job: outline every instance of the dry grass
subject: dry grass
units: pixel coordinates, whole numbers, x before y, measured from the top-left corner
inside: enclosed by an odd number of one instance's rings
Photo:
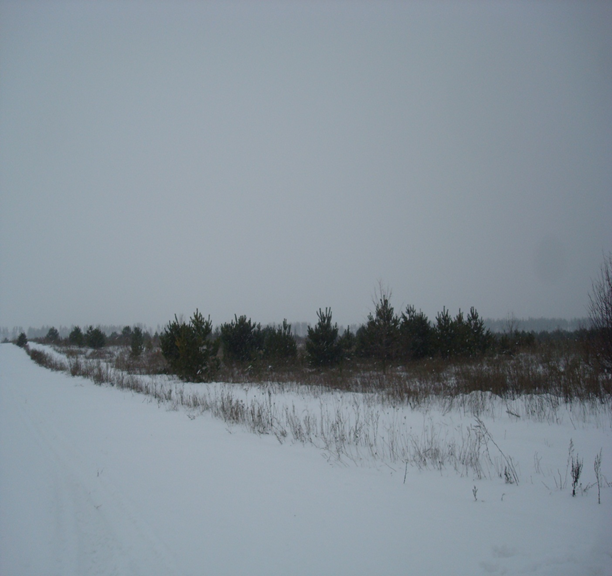
[[[317,447],[334,461],[371,462],[440,470],[451,469],[461,475],[477,478],[498,477],[516,485],[521,479],[511,455],[506,454],[484,425],[482,417],[526,418],[542,422],[558,423],[569,414],[575,422],[598,418],[608,423],[612,421],[612,407],[609,375],[594,371],[576,355],[550,354],[546,357],[526,354],[457,363],[430,360],[388,370],[383,374],[370,365],[319,372],[298,365],[274,371],[250,368],[224,370],[224,383],[187,385],[160,373],[162,365],[155,352],[136,361],[120,349],[101,357],[68,349],[63,362],[39,350],[29,350],[32,359],[45,367],[88,378],[99,385],[106,384],[141,394],[173,410],[184,409],[192,419],[205,412],[232,425],[239,425],[254,433],[274,435],[279,441],[309,444]],[[448,427],[427,414],[444,414],[455,410],[471,419],[471,423]],[[423,413],[422,425],[418,430],[406,426],[406,413],[415,410]]]

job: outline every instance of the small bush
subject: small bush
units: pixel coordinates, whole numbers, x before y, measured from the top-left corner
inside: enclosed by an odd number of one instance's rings
[[[36,363],[42,367],[50,369],[54,371],[62,371],[67,370],[67,366],[50,355],[40,350],[35,349],[31,349],[28,353],[31,359]]]
[[[27,339],[26,334],[22,332],[18,337],[16,343],[16,345],[24,349],[27,345],[28,340]]]

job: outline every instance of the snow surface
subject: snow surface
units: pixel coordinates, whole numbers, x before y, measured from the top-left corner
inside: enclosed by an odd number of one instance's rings
[[[572,498],[570,488],[558,489],[555,478],[565,473],[569,439],[584,459],[583,486],[594,482],[593,460],[601,448],[604,475],[612,479],[611,423],[597,418],[579,423],[567,418],[555,425],[521,418],[482,418],[498,444],[512,457],[520,471],[521,484],[507,484],[499,477],[476,479],[447,468],[436,470],[405,466],[373,460],[359,464],[335,460],[314,445],[278,441],[274,435],[256,435],[203,414],[197,416],[173,405],[152,402],[151,398],[40,368],[16,345],[0,345],[0,575],[226,575],[483,575],[487,574],[612,575],[612,489],[604,486],[598,506],[596,486]],[[455,424],[473,422],[473,417],[458,412],[444,415]],[[423,414],[414,413],[415,422],[424,420]]]

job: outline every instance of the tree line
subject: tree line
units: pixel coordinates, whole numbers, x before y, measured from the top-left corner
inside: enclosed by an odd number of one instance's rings
[[[453,317],[445,306],[432,323],[422,311],[410,305],[398,314],[391,303],[390,293],[381,291],[365,323],[355,329],[342,330],[333,322],[332,309],[318,309],[316,325],[307,327],[306,337],[297,337],[286,319],[279,325],[262,326],[243,315],[235,315],[233,320],[214,328],[210,317],[205,318],[198,309],[187,321],[176,316],[165,327],[161,333],[152,335],[138,326],[128,326],[107,336],[100,327],[73,328],[64,340],[58,330],[51,326],[42,341],[52,344],[61,344],[98,349],[111,345],[129,346],[131,358],[139,358],[145,350],[160,350],[170,372],[187,381],[211,381],[222,367],[249,368],[281,368],[305,364],[312,369],[326,369],[367,363],[374,364],[384,372],[390,367],[434,357],[448,359],[480,357],[490,352],[508,354],[534,346],[537,340],[554,338],[556,333],[536,334],[532,332],[519,331],[513,327],[504,333],[494,334],[487,327],[473,306],[466,316],[461,310]],[[25,332],[15,342],[22,347],[28,343]]]
[[[125,326],[120,334],[114,332],[108,337],[101,328],[90,326],[84,331],[79,327],[75,325],[70,332],[66,339],[62,339],[58,330],[54,327],[50,327],[44,337],[36,339],[49,344],[66,344],[78,347],[88,347],[92,349],[97,350],[109,345],[128,345],[131,349],[131,354],[134,358],[140,356],[146,347],[152,348],[154,337],[144,331],[138,325],[133,328],[129,326]],[[25,347],[28,341],[25,332],[21,332],[15,341],[18,346]]]
[[[445,307],[432,324],[422,311],[418,311],[410,305],[398,315],[391,304],[389,293],[381,292],[367,321],[354,332],[348,329],[342,333],[333,321],[331,308],[318,309],[316,325],[308,327],[301,355],[295,336],[286,320],[280,325],[262,326],[243,315],[223,324],[214,332],[210,317],[206,318],[197,310],[187,322],[176,317],[166,327],[160,337],[161,350],[172,372],[187,381],[211,381],[221,364],[243,366],[265,363],[273,366],[288,365],[302,359],[312,368],[330,368],[361,360],[374,361],[385,371],[389,366],[435,356],[446,358],[482,356],[494,345],[495,339],[473,306],[467,316],[460,311],[453,318]]]
[[[461,310],[453,317],[445,306],[432,323],[422,311],[410,305],[398,314],[391,303],[391,292],[380,287],[374,302],[374,311],[368,315],[366,322],[353,332],[348,328],[341,334],[337,324],[333,322],[331,308],[318,309],[316,325],[308,326],[303,348],[298,347],[298,339],[292,332],[292,327],[285,319],[281,325],[262,326],[244,315],[238,316],[214,330],[210,317],[205,318],[197,309],[188,322],[175,316],[159,335],[152,336],[138,327],[124,327],[120,335],[114,331],[108,339],[101,329],[90,326],[84,332],[78,327],[73,328],[67,339],[69,344],[97,349],[105,346],[108,340],[113,344],[130,345],[132,357],[139,357],[145,349],[152,350],[157,341],[170,371],[186,381],[207,381],[213,379],[220,366],[260,366],[265,364],[274,367],[305,361],[312,368],[331,368],[361,361],[375,362],[384,372],[389,366],[436,357],[447,359],[480,357],[490,352],[509,354],[536,344],[536,333],[512,328],[500,334],[492,334],[473,306],[466,316]],[[589,327],[573,332],[584,344],[589,363],[596,363],[607,372],[612,372],[612,253],[604,259],[599,278],[595,279],[589,298]],[[567,337],[559,330],[538,335],[541,341]],[[60,343],[59,331],[51,327],[44,340],[50,343]],[[27,344],[26,334],[22,332],[16,342],[20,347]]]
[[[316,325],[307,327],[306,337],[297,337],[286,319],[279,325],[263,326],[244,315],[235,315],[233,320],[214,328],[210,317],[206,317],[197,309],[188,321],[175,316],[160,333],[152,335],[138,326],[128,326],[107,336],[100,327],[73,328],[64,340],[58,330],[51,326],[42,341],[52,344],[62,344],[99,349],[109,345],[129,346],[131,358],[138,358],[146,350],[160,349],[169,371],[187,381],[211,381],[222,367],[251,368],[281,368],[304,364],[313,369],[326,369],[366,363],[374,364],[385,372],[388,367],[438,356],[445,359],[480,357],[490,351],[509,353],[532,346],[536,339],[536,334],[515,330],[501,334],[492,334],[473,306],[466,316],[461,310],[453,317],[445,306],[432,323],[422,311],[410,305],[398,314],[391,303],[391,294],[381,290],[365,323],[355,329],[342,330],[333,322],[332,309],[318,309]],[[23,347],[28,341],[23,332],[16,342]]]

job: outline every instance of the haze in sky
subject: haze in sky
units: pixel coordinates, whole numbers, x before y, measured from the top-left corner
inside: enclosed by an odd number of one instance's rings
[[[364,322],[379,281],[392,289],[396,310],[412,304],[432,317],[445,305],[453,314],[474,305],[483,317],[585,317],[591,282],[612,245],[612,2],[486,2],[378,2],[0,1],[0,326],[166,323],[176,314],[189,316],[197,307],[217,325],[243,313],[259,322],[315,321],[317,308],[329,306],[339,324]]]

